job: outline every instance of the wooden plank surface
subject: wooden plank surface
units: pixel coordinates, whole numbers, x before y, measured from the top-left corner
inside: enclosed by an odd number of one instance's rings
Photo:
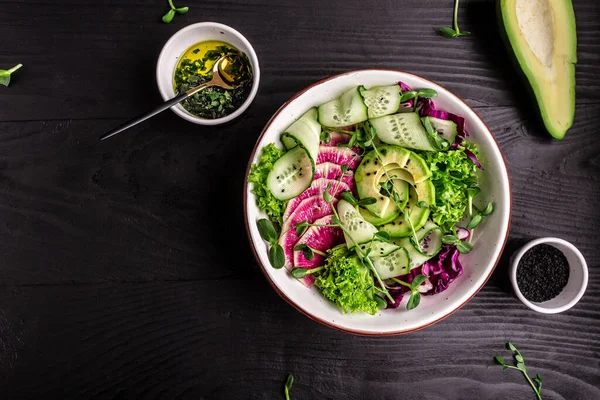
[[[3,399],[57,398],[132,399],[144,398],[261,399],[282,398],[282,385],[288,372],[296,376],[293,399],[322,399],[533,399],[533,393],[520,374],[490,366],[506,340],[514,341],[524,353],[531,372],[544,374],[544,399],[600,399],[600,213],[600,145],[596,126],[600,116],[600,6],[594,0],[574,0],[578,31],[577,106],[575,124],[563,142],[553,141],[544,133],[501,44],[495,23],[494,0],[462,0],[460,12],[461,29],[473,31],[473,36],[449,41],[436,35],[435,28],[451,25],[451,0],[391,1],[243,0],[186,2],[191,11],[167,26],[159,21],[167,4],[138,0],[96,2],[0,0],[0,69],[23,63],[9,88],[0,87],[0,390]],[[336,72],[365,67],[397,68],[416,73],[444,85],[473,106],[493,132],[508,162],[513,192],[513,217],[509,242],[493,278],[469,304],[449,318],[421,332],[393,338],[364,338],[332,331],[299,314],[278,297],[263,278],[248,245],[242,221],[242,187],[247,159],[262,127],[281,104],[306,85]],[[121,121],[160,102],[154,79],[154,64],[161,47],[172,34],[191,22],[220,21],[241,31],[253,43],[261,62],[262,80],[258,97],[241,119],[217,129],[197,127],[167,113],[110,141],[99,143],[96,137]],[[506,272],[509,256],[528,238],[557,235],[578,245],[589,265],[590,279],[586,294],[574,310],[548,317],[528,310],[511,295]]]

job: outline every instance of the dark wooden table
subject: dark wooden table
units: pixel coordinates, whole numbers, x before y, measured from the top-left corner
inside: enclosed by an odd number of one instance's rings
[[[600,399],[600,94],[600,7],[595,0],[574,0],[578,37],[577,104],[575,124],[563,141],[554,141],[543,131],[497,34],[494,0],[463,0],[460,11],[461,27],[474,35],[452,41],[439,37],[434,28],[451,25],[452,0],[369,1],[351,0],[175,1],[191,9],[168,26],[159,21],[168,8],[167,1],[130,0],[92,1],[1,1],[0,6],[0,69],[23,63],[9,88],[0,87],[0,397],[4,399],[139,398],[280,399],[286,374],[294,373],[293,399],[535,399],[521,374],[492,366],[492,359],[509,339],[522,350],[531,372],[544,374],[544,399]],[[508,161],[513,191],[513,219],[509,243],[492,279],[469,304],[449,318],[425,330],[394,338],[365,338],[337,332],[311,321],[282,301],[266,282],[249,248],[243,223],[242,190],[246,161],[263,126],[279,106],[304,86],[334,73],[365,67],[395,68],[419,74],[449,88],[475,108],[494,133]],[[219,21],[238,29],[252,42],[261,61],[261,88],[251,108],[234,123],[213,129],[189,124],[169,112],[102,144],[98,135],[160,102],[154,76],[156,58],[165,41],[180,28],[198,21]],[[589,284],[584,298],[572,309],[560,315],[542,315],[529,310],[512,295],[506,279],[508,258],[525,239],[556,235],[577,244],[589,263]]]

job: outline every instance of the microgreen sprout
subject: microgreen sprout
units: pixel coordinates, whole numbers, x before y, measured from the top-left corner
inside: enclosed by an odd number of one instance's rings
[[[165,23],[170,23],[173,19],[176,14],[184,14],[188,12],[189,11],[189,7],[184,7],[176,8],[173,3],[173,0],[168,0],[169,6],[170,6],[170,10],[162,17],[162,21]]]
[[[286,400],[290,400],[290,396],[289,393],[291,389],[294,382],[294,379],[292,375],[291,374],[287,376],[286,382],[284,388],[285,398]]]
[[[454,4],[453,21],[453,29],[445,27],[439,29],[439,33],[444,37],[449,38],[453,38],[461,36],[467,36],[471,33],[467,31],[460,31],[458,25],[458,12],[459,0],[455,0]]]
[[[450,245],[455,245],[458,251],[462,254],[466,254],[470,252],[473,248],[472,244],[471,243],[460,240],[456,235],[444,235],[442,238],[442,243]]]
[[[411,283],[405,282],[399,279],[395,278],[390,278],[395,282],[409,288],[411,292],[411,295],[407,304],[407,311],[416,308],[420,303],[421,296],[420,295],[419,288],[429,277],[425,275],[421,274],[414,277]]]
[[[271,264],[273,268],[279,269],[283,267],[285,263],[285,257],[284,250],[278,242],[278,236],[277,231],[271,221],[265,218],[257,220],[257,227],[260,235],[262,239],[269,243],[271,246],[269,250],[268,257]]]
[[[515,369],[521,371],[533,389],[538,399],[538,400],[542,400],[541,392],[542,386],[542,375],[538,373],[533,380],[529,377],[524,358],[517,348],[511,343],[507,342],[506,345],[507,349],[511,350],[511,351],[516,362],[516,366],[508,365],[502,357],[498,355],[494,356],[494,360],[503,367],[503,370],[511,369]]]
[[[24,65],[20,64],[19,64],[7,70],[4,70],[0,69],[0,84],[5,86],[9,85],[12,73],[13,73],[19,69]]]

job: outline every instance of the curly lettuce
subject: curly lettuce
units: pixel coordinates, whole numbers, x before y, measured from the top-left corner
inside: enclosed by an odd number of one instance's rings
[[[446,232],[453,231],[454,227],[462,218],[467,208],[469,199],[468,190],[477,186],[478,181],[477,176],[478,166],[472,161],[464,150],[466,149],[478,157],[478,151],[475,145],[465,141],[460,144],[457,149],[444,152],[418,152],[428,164],[432,173],[431,181],[435,187],[435,204],[431,205],[431,219]]]
[[[264,147],[259,158],[258,163],[252,165],[248,178],[248,182],[253,183],[252,193],[255,193],[257,206],[269,216],[271,220],[281,225],[286,203],[274,197],[266,185],[268,173],[272,170],[274,163],[285,153],[271,143]]]
[[[357,255],[349,250],[346,246],[342,244],[330,249],[325,263],[324,270],[320,272],[315,281],[315,286],[320,289],[324,296],[341,308],[345,313],[352,312],[366,312],[373,315],[378,311],[378,305],[374,298],[375,293],[374,282],[372,275],[366,266],[365,267]]]

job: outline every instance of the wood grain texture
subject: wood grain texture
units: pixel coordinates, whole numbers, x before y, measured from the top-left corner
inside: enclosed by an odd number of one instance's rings
[[[574,0],[578,35],[577,104],[575,124],[563,141],[552,141],[543,130],[499,39],[492,0],[461,0],[461,29],[472,31],[474,36],[448,41],[436,35],[434,28],[451,25],[451,0],[370,1],[217,0],[184,2],[192,9],[168,26],[158,22],[167,5],[146,0],[114,0],[102,2],[0,0],[0,69],[23,63],[9,88],[0,87],[0,392],[3,399],[267,399],[282,398],[282,386],[288,372],[296,376],[293,399],[533,399],[533,393],[518,373],[491,366],[494,354],[510,355],[501,346],[510,339],[524,352],[530,371],[544,374],[544,399],[600,399],[600,208],[600,143],[596,129],[600,114],[600,8],[594,0]],[[365,67],[395,68],[413,72],[444,85],[471,104],[493,132],[508,163],[513,193],[513,216],[509,241],[500,263],[487,285],[470,303],[449,318],[425,330],[395,338],[367,338],[348,335],[321,326],[293,310],[270,289],[250,251],[243,225],[242,190],[246,163],[260,131],[280,105],[308,84],[334,73]],[[256,101],[240,119],[219,128],[198,127],[166,113],[107,142],[97,142],[98,135],[161,101],[154,84],[154,62],[165,40],[186,24],[206,20],[219,21],[239,29],[253,44],[261,61],[262,81]],[[507,277],[508,259],[529,238],[552,235],[569,240],[582,251],[589,265],[589,286],[583,299],[571,311],[550,317],[532,312],[513,297]]]
[[[113,1],[82,5],[77,1],[5,1],[0,22],[0,35],[3,39],[0,60],[10,66],[19,62],[26,66],[15,76],[12,90],[0,90],[0,120],[33,120],[129,117],[142,113],[160,101],[155,82],[155,63],[161,48],[172,34],[187,24],[200,21],[218,21],[234,27],[247,36],[257,52],[265,78],[261,86],[262,96],[282,95],[281,101],[311,83],[332,74],[356,68],[383,67],[409,71],[440,83],[473,105],[513,105],[524,95],[519,79],[506,55],[498,33],[493,0],[468,0],[461,2],[461,28],[475,33],[472,37],[444,41],[435,31],[438,27],[451,25],[452,10],[448,0],[370,1],[352,0],[323,2],[318,0],[250,1],[189,1],[192,10],[168,25],[158,22],[165,9],[153,1]],[[600,11],[592,0],[574,0],[578,37],[577,97],[580,104],[599,102],[600,76],[597,65],[599,51]]]
[[[594,399],[600,397],[598,377],[600,346],[599,309],[592,306],[591,295],[570,313],[556,316],[539,316],[524,308],[517,300],[496,288],[488,286],[463,309],[448,319],[424,331],[393,338],[368,338],[353,336],[325,328],[294,311],[273,292],[263,278],[233,279],[202,282],[73,285],[3,288],[0,292],[0,302],[3,306],[0,322],[7,346],[0,375],[0,387],[11,387],[11,398],[31,398],[43,392],[46,398],[90,398],[151,399],[174,398],[230,399],[282,399],[282,384],[287,373],[293,373],[296,379],[292,397],[297,399],[400,398],[415,399],[533,399],[531,391],[518,373],[493,366],[492,357],[496,354],[508,355],[501,345],[506,339],[518,343],[531,372],[543,374],[545,383],[544,399]],[[586,328],[572,330],[573,324]],[[597,300],[597,288],[591,291]]]

